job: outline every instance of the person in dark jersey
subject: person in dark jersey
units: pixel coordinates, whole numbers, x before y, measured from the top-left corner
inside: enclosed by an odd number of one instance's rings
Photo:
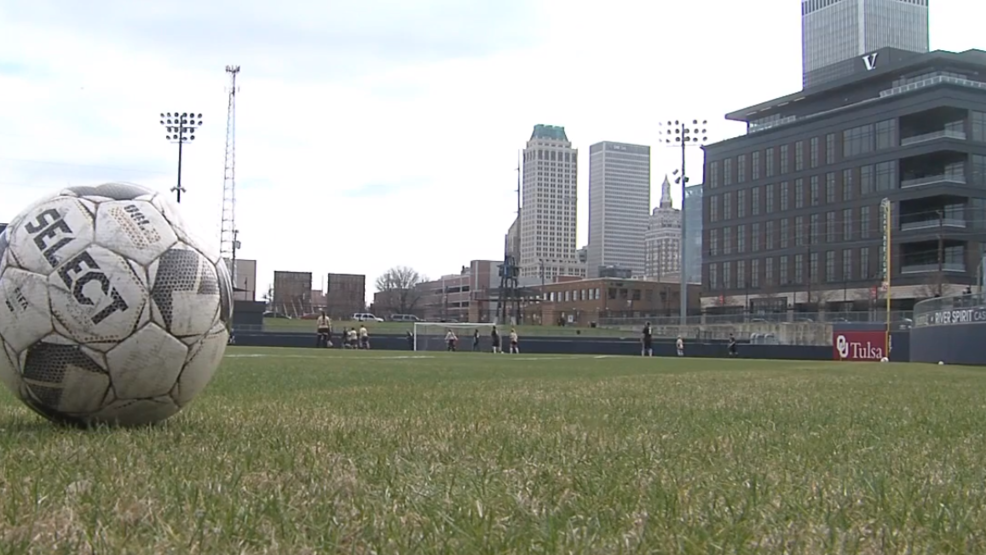
[[[495,353],[500,353],[501,349],[500,345],[501,343],[500,336],[496,326],[494,325],[491,330],[492,352]]]
[[[653,356],[653,341],[652,330],[650,322],[646,322],[643,328],[641,342],[642,340],[642,347],[641,356]]]

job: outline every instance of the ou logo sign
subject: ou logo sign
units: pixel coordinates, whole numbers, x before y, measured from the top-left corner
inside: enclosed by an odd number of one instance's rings
[[[884,331],[846,331],[833,333],[833,359],[838,360],[859,360],[878,361],[886,356],[886,336]]]

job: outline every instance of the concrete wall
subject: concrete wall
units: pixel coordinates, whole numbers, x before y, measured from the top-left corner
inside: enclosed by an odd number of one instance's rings
[[[986,322],[946,326],[926,326],[916,327],[911,330],[910,354],[910,360],[914,362],[936,363],[942,361],[947,364],[986,365]]]

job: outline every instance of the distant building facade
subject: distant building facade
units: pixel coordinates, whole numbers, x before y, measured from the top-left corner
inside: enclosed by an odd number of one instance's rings
[[[702,184],[685,187],[685,201],[682,211],[684,220],[685,252],[685,261],[688,283],[701,284],[703,254],[702,243],[703,218],[702,213]]]
[[[627,268],[637,277],[645,274],[645,255],[642,248],[650,210],[650,146],[605,141],[590,146],[589,179],[587,274],[588,278],[599,277],[601,268],[612,266]]]
[[[646,224],[642,245],[645,262],[645,275],[649,278],[659,281],[666,281],[670,276],[679,275],[680,269],[681,225],[681,211],[673,207],[673,203],[671,195],[671,184],[666,176],[662,184],[662,192],[659,206],[655,208]]]
[[[607,319],[676,317],[680,312],[680,285],[676,283],[663,283],[647,280],[607,278],[596,278],[547,284],[543,289],[547,300],[539,307],[541,322],[545,325],[558,324],[561,320],[567,325],[587,326],[594,322],[598,323]],[[701,285],[689,285],[688,301],[690,313],[700,312],[700,297]]]
[[[311,294],[312,290],[312,272],[275,271],[272,296],[270,310],[292,317],[300,317],[312,312]]]
[[[233,279],[234,293],[234,300],[251,301],[256,301],[257,261],[253,260],[239,258],[235,260],[234,268],[230,266],[230,260],[226,258],[226,264],[231,270],[231,278]]]
[[[328,273],[326,282],[323,308],[330,317],[335,319],[350,318],[353,314],[363,312],[365,308],[366,288],[366,275],[350,274]]]

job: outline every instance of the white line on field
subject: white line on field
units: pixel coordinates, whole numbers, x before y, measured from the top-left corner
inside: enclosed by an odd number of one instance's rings
[[[402,355],[380,356],[363,356],[358,358],[345,356],[331,355],[306,355],[288,354],[282,355],[262,353],[252,353],[250,354],[226,354],[224,358],[270,358],[287,359],[291,358],[300,359],[337,359],[358,360],[362,359],[381,360],[426,359],[434,359],[439,357],[432,355]],[[584,358],[602,359],[605,358],[611,358],[611,355],[590,356],[582,355],[556,356],[536,356],[520,357],[513,354],[508,360],[530,361],[561,360]]]

